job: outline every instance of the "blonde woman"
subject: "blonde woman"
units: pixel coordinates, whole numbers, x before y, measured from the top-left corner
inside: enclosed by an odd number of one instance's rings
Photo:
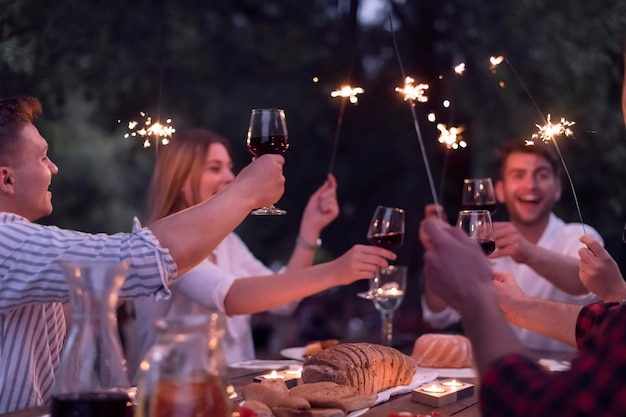
[[[336,193],[336,181],[330,173],[328,178],[310,198],[303,212],[299,233],[291,256],[284,270],[275,274],[254,256],[235,232],[226,237],[204,262],[180,278],[172,288],[172,297],[167,300],[142,299],[136,302],[140,341],[143,353],[154,343],[153,322],[157,318],[209,309],[223,311],[227,314],[226,333],[222,342],[227,364],[252,359],[255,355],[250,325],[250,314],[269,310],[279,314],[292,314],[300,299],[334,286],[348,284],[356,280],[373,276],[377,266],[385,267],[388,260],[396,259],[394,253],[374,246],[356,245],[338,259],[312,267],[314,255],[321,231],[339,215]],[[229,142],[207,130],[194,129],[177,133],[175,140],[161,150],[154,170],[149,193],[149,223],[207,200],[230,185],[234,177]]]

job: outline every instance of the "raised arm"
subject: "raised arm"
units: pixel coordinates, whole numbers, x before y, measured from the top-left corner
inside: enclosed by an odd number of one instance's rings
[[[498,299],[499,305],[507,320],[514,325],[533,331],[572,346],[576,347],[575,327],[578,316],[583,306],[560,303],[547,300],[529,297],[522,291],[513,275],[501,272],[495,272],[493,279],[494,286]]]
[[[515,262],[527,265],[558,288],[572,295],[582,295],[589,292],[578,278],[578,266],[576,258],[560,254],[531,243],[522,236],[512,223],[506,222],[494,222],[494,228],[497,250],[488,257],[494,259],[506,256],[510,256]]]
[[[207,257],[224,238],[236,228],[252,209],[275,203],[284,191],[284,178],[281,171],[285,160],[282,156],[268,154],[257,158],[249,165],[242,170],[232,183],[218,194],[202,203],[152,223],[149,227],[162,246],[168,249],[176,262],[179,274],[186,272]]]
[[[425,278],[432,291],[463,316],[464,330],[472,343],[476,365],[481,376],[485,374],[491,364],[499,358],[512,353],[528,355],[499,309],[495,291],[492,281],[492,274],[489,262],[476,244],[461,230],[450,226],[440,220],[429,218],[422,222],[423,232],[431,244],[424,256],[425,262]]]
[[[579,270],[579,278],[588,290],[596,294],[605,302],[616,301],[621,301],[626,299],[626,283],[621,274],[619,267],[615,261],[601,244],[595,238],[588,236],[581,236],[580,241],[587,246],[581,248],[578,252],[580,258],[578,262]]]
[[[426,305],[434,314],[442,311],[448,307],[444,300],[434,293],[430,288],[427,280],[424,284],[424,298]],[[438,211],[441,215],[443,220],[448,221],[444,211],[443,206],[432,204],[427,204],[424,209],[424,219],[433,218],[438,218]],[[422,225],[420,225],[419,234],[420,240],[423,246],[427,251],[431,246],[428,236],[423,229]]]
[[[329,173],[327,179],[322,185],[310,198],[304,210],[300,226],[299,233],[292,255],[287,265],[287,270],[303,268],[312,265],[318,240],[323,229],[334,220],[336,219],[339,213],[339,209],[336,192],[337,188],[337,183],[335,177]]]
[[[239,314],[248,314],[266,311],[278,306],[306,297],[335,286],[349,284],[359,279],[368,278],[374,275],[377,267],[385,268],[388,264],[387,260],[395,260],[396,256],[393,252],[378,247],[367,245],[356,245],[340,257],[329,262],[296,270],[287,270],[283,273],[269,276],[258,276],[235,280],[227,294],[224,304],[226,313],[230,315]],[[260,298],[257,294],[264,294]]]

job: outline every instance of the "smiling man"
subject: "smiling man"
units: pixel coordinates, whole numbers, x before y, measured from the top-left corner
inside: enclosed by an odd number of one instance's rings
[[[501,271],[513,274],[524,292],[532,297],[572,304],[583,305],[596,301],[598,297],[585,288],[578,276],[578,251],[583,245],[578,239],[585,233],[601,242],[601,237],[592,227],[578,223],[567,224],[551,212],[561,196],[562,186],[560,178],[561,168],[559,158],[549,149],[550,144],[525,145],[524,141],[512,141],[504,144],[498,156],[497,165],[500,178],[495,184],[497,200],[507,207],[509,222],[494,222],[496,251],[490,255],[494,271]],[[460,319],[458,313],[451,309],[426,286],[423,305],[424,319],[435,327],[442,328]],[[573,347],[526,329],[513,328],[526,348],[548,351],[572,351]]]
[[[284,178],[282,174],[283,157],[278,155],[263,155],[242,170],[226,189],[212,199],[162,219],[143,229],[136,221],[132,233],[104,234],[89,234],[32,223],[52,212],[52,194],[49,190],[53,175],[59,170],[47,155],[48,145],[33,123],[42,111],[40,102],[32,97],[0,99],[0,413],[48,403],[66,334],[62,303],[69,300],[69,292],[60,263],[65,260],[80,261],[101,259],[127,261],[130,265],[126,282],[119,294],[125,299],[159,294],[169,296],[169,287],[179,275],[185,273],[202,261],[254,208],[274,203],[284,191]]]

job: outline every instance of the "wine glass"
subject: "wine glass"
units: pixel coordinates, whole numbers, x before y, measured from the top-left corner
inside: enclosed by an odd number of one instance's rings
[[[256,157],[269,153],[274,154],[282,154],[289,148],[288,139],[284,110],[280,109],[253,109],[252,112],[247,138],[247,149]],[[272,205],[251,211],[255,215],[285,215],[286,211]]]
[[[495,239],[493,226],[490,213],[488,210],[463,210],[459,212],[457,220],[457,226],[466,232],[470,237],[478,242],[487,256],[495,251]]]
[[[367,238],[370,244],[390,250],[394,250],[402,246],[405,226],[404,210],[399,208],[380,206],[379,204],[375,210],[368,229]],[[380,268],[377,268],[376,274],[370,281],[370,289],[366,292],[358,293],[358,296],[368,299],[372,298],[375,290],[378,286],[378,280],[380,273]]]
[[[496,207],[496,199],[493,184],[491,178],[472,178],[464,180],[464,186],[462,196],[462,208],[465,210],[487,210],[493,213]]]
[[[374,293],[372,300],[375,307],[381,314],[381,344],[388,346],[392,346],[393,322],[394,311],[400,306],[406,291],[407,267],[390,265],[386,268],[381,270]]]

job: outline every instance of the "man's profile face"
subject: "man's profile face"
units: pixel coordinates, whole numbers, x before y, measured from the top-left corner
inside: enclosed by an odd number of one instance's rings
[[[550,162],[543,157],[534,153],[518,152],[513,152],[505,159],[502,177],[496,184],[496,192],[499,202],[506,204],[511,221],[526,225],[536,225],[547,221],[554,205],[559,200],[561,193],[561,181],[556,177]]]
[[[52,213],[52,194],[48,189],[51,183],[51,177],[58,172],[58,167],[47,157],[48,145],[35,126],[29,123],[21,131],[17,153],[11,164],[13,192],[11,199],[11,206],[14,212],[32,221]]]

